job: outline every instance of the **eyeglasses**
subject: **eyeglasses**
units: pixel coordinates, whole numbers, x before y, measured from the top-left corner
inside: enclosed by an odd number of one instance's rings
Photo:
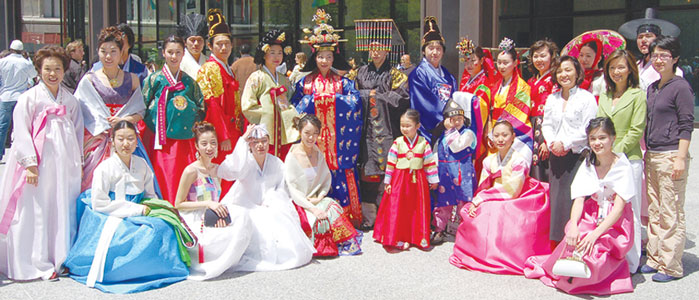
[[[669,60],[673,57],[671,56],[673,55],[664,53],[662,54],[655,54],[655,53],[650,56],[651,59],[655,60],[659,58],[662,60]]]

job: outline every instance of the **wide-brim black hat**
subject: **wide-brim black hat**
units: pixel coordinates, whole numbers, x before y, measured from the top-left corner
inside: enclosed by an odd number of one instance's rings
[[[658,34],[655,30],[659,30],[660,35],[678,37],[681,31],[678,26],[668,21],[656,18],[656,10],[652,8],[647,8],[645,12],[645,16],[646,17],[629,21],[621,25],[618,30],[625,38],[632,40],[636,39],[638,34],[644,32],[652,32]],[[640,28],[643,32],[638,32]]]
[[[208,27],[205,16],[200,14],[196,14],[192,13],[192,14],[184,15],[186,14],[181,15],[180,22],[176,28],[176,34],[185,40],[189,37],[194,36],[200,36],[206,40],[208,36]]]
[[[257,46],[254,61],[257,64],[264,64],[264,56],[269,50],[272,45],[280,45],[285,55],[291,54],[292,49],[287,39],[286,34],[284,31],[277,29],[273,29],[265,34],[260,41]]]

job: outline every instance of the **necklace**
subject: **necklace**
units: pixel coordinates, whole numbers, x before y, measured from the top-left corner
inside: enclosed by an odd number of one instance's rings
[[[117,70],[117,74],[116,75],[113,79],[109,77],[103,67],[102,71],[104,75],[108,78],[109,83],[112,88],[116,87],[118,84],[118,80],[119,70]]]

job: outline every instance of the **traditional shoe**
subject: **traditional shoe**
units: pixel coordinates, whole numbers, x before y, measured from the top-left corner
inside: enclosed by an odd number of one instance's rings
[[[53,281],[58,281],[59,279],[59,277],[57,273],[56,272],[52,272],[54,273],[46,280],[48,281],[55,282]]]
[[[642,266],[641,267],[639,270],[640,273],[645,274],[656,273],[657,271],[658,270],[654,269],[646,264]]]
[[[431,237],[430,242],[433,245],[438,245],[442,244],[446,241],[446,237],[444,233],[445,232],[433,232]]]
[[[652,276],[652,280],[655,282],[669,282],[674,280],[679,279],[679,277],[675,277],[658,272]]]
[[[367,232],[373,230],[373,225],[367,224],[369,223],[362,223],[359,228],[360,231]]]
[[[400,249],[401,250],[408,250],[410,246],[410,244],[406,242],[398,242],[396,246],[396,248]]]

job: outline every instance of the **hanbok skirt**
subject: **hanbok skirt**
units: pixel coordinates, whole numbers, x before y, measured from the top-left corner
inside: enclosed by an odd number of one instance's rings
[[[57,118],[49,118],[45,128],[46,133],[42,151],[45,155],[38,166],[39,175],[37,186],[26,183],[26,179],[22,176],[25,171],[17,162],[17,149],[20,145],[15,143],[6,155],[7,159],[0,185],[0,214],[6,213],[13,192],[19,192],[13,216],[8,215],[9,227],[6,235],[0,234],[0,272],[15,280],[30,280],[40,278],[47,279],[55,272],[59,272],[75,237],[77,226],[74,216],[76,211],[75,200],[80,193],[80,175],[82,150],[76,140],[72,122],[56,122]],[[13,186],[13,182],[22,183],[21,188],[17,185]],[[0,219],[4,219],[1,214]]]
[[[269,190],[264,194],[262,205],[251,204],[244,207],[248,214],[250,219],[252,235],[249,245],[242,257],[240,263],[233,268],[237,271],[269,271],[290,269],[302,266],[310,262],[315,251],[312,243],[301,228],[298,214],[294,208],[290,198],[286,193]]]
[[[186,211],[182,211],[181,214],[186,223],[194,232],[198,239],[198,246],[193,248],[188,249],[192,258],[190,272],[188,279],[193,280],[205,280],[217,277],[226,271],[239,263],[242,256],[249,244],[251,238],[250,221],[247,215],[243,209],[237,206],[227,205],[229,214],[231,218],[231,222],[228,226],[220,228],[202,226],[205,210]]]
[[[145,128],[143,132],[143,144],[153,165],[152,165],[155,177],[160,187],[162,194],[162,199],[166,200],[174,205],[181,176],[187,166],[196,159],[195,155],[196,151],[194,139],[181,140],[169,138],[166,141],[161,150],[154,150],[154,143],[155,135],[150,129]]]
[[[550,214],[548,191],[548,184],[528,177],[524,183],[523,190],[520,196],[514,199],[502,199],[487,201],[480,204],[474,218],[468,215],[469,205],[465,205],[460,212],[463,221],[458,228],[455,241],[454,252],[450,259],[450,263],[457,267],[490,273],[501,274],[522,275],[525,263],[530,256],[547,254],[551,252],[548,229]]]
[[[312,212],[299,207],[299,215],[302,228],[311,228],[311,232],[309,232],[309,237],[315,245],[315,238],[317,234],[324,234],[330,231],[332,238],[332,242],[337,245],[339,252],[345,248],[352,249],[343,255],[356,255],[362,253],[361,246],[361,239],[356,239],[358,232],[353,226],[348,217],[344,214],[341,206],[332,198],[326,197],[316,204],[317,208],[327,213],[328,217],[327,222],[318,226],[314,226],[318,220]]]
[[[93,286],[103,292],[114,293],[135,293],[165,286],[186,279],[189,274],[187,266],[182,262],[178,249],[178,243],[175,232],[171,226],[160,218],[144,216],[129,217],[120,220],[103,256],[96,255],[101,236],[109,217],[108,215],[92,210],[90,203],[91,197],[91,189],[80,195],[77,201],[85,207],[77,209],[80,220],[77,239],[66,259],[65,265],[70,271],[70,276],[77,281],[84,284],[88,283],[88,275],[93,267],[96,268],[97,280]],[[142,195],[127,195],[127,201],[140,202]],[[94,260],[103,261],[103,272],[97,265],[93,266]]]
[[[591,278],[574,278],[557,276],[552,273],[553,266],[558,259],[568,257],[572,251],[572,246],[568,246],[565,241],[561,242],[550,255],[532,256],[526,261],[524,273],[527,278],[539,278],[545,285],[557,288],[569,294],[582,294],[605,295],[629,292],[634,290],[627,262],[625,256],[633,245],[633,214],[631,205],[627,203],[624,207],[622,214],[618,221],[599,237],[595,243],[591,254],[584,255],[583,259],[591,271]],[[584,204],[583,213],[578,225],[580,237],[583,238],[595,229],[599,205],[594,199],[587,199]]]
[[[398,246],[398,242],[405,242],[423,248],[429,247],[430,235],[430,201],[429,185],[424,170],[413,170],[413,174],[410,169],[396,169],[391,180],[391,193],[384,193],[378,212],[374,228],[373,238],[381,244],[389,246]]]

